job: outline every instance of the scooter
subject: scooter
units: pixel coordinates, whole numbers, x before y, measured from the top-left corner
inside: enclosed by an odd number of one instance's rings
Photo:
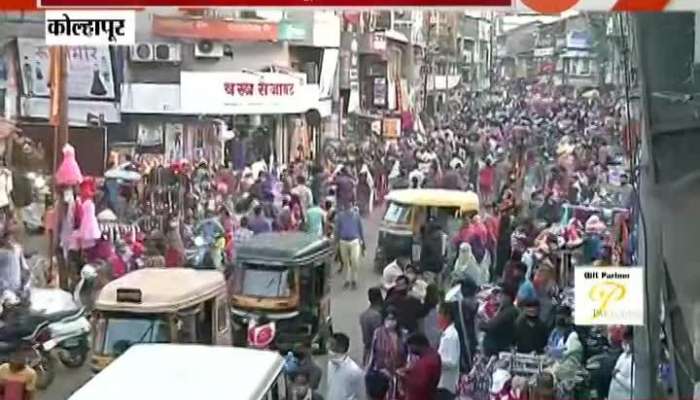
[[[87,359],[89,348],[88,338],[90,333],[90,323],[86,317],[86,309],[82,308],[77,312],[55,322],[50,323],[48,327],[50,334],[50,339],[42,343],[43,351],[49,353],[55,352],[62,364],[69,368],[74,369],[82,367]]]

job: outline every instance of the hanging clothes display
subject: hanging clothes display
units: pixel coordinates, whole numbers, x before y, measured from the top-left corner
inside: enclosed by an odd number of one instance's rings
[[[83,180],[83,175],[75,157],[75,149],[70,144],[66,144],[63,149],[63,159],[56,173],[55,180],[56,178],[56,184],[60,186],[74,186],[80,184]]]
[[[0,170],[0,213],[5,216],[10,214],[11,202],[11,195],[13,191],[13,179],[12,172],[8,168],[2,167]]]

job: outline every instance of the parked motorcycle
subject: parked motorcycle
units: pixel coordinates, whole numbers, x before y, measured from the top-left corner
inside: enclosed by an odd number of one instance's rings
[[[18,351],[24,349],[30,349],[27,352],[27,365],[33,369],[37,375],[36,387],[41,390],[48,388],[55,378],[55,362],[49,351],[44,350],[42,345],[50,336],[49,325],[49,321],[44,321],[36,326],[32,333],[17,340],[0,342],[0,363],[4,363],[9,362],[14,354]]]
[[[48,325],[48,329],[50,334],[50,339],[42,343],[43,352],[51,353],[56,352],[59,360],[67,367],[73,369],[82,367],[87,359],[89,348],[88,338],[90,333],[90,323],[86,317],[86,311],[84,307],[72,315],[67,315],[61,319]]]

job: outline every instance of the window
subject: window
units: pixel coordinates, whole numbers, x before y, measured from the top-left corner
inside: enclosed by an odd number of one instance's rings
[[[582,75],[590,75],[591,73],[591,60],[587,58],[583,58],[585,59],[580,59],[579,68],[579,74]]]
[[[293,295],[295,288],[295,278],[296,274],[292,270],[282,269],[260,265],[253,265],[247,264],[243,266],[237,266],[234,271],[234,281],[233,294],[247,296],[265,298],[288,298]]]
[[[133,345],[140,343],[168,343],[170,338],[168,326],[166,322],[162,320],[153,318],[116,318],[107,318],[102,353],[108,355],[120,355]]]
[[[384,217],[384,221],[397,224],[405,224],[409,222],[411,208],[400,204],[395,203],[391,203],[388,207]]]

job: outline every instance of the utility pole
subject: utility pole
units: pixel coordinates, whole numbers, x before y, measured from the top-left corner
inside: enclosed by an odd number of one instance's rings
[[[50,51],[50,81],[51,99],[50,122],[54,127],[54,139],[52,167],[54,177],[60,162],[59,158],[63,147],[68,141],[69,129],[68,131],[67,89],[66,85],[67,79],[67,50],[65,46],[51,46]],[[54,182],[54,225],[50,231],[49,246],[50,277],[54,277],[54,256],[56,252],[58,223],[63,212],[62,207],[62,194]],[[59,260],[58,267],[59,286],[66,291],[69,287],[69,276],[65,260]]]
[[[428,78],[431,71],[431,57],[430,53],[431,49],[431,34],[433,26],[432,23],[432,12],[428,12],[428,27],[427,32],[424,59],[424,71],[423,94],[423,110],[424,114],[427,110],[428,98]]]

